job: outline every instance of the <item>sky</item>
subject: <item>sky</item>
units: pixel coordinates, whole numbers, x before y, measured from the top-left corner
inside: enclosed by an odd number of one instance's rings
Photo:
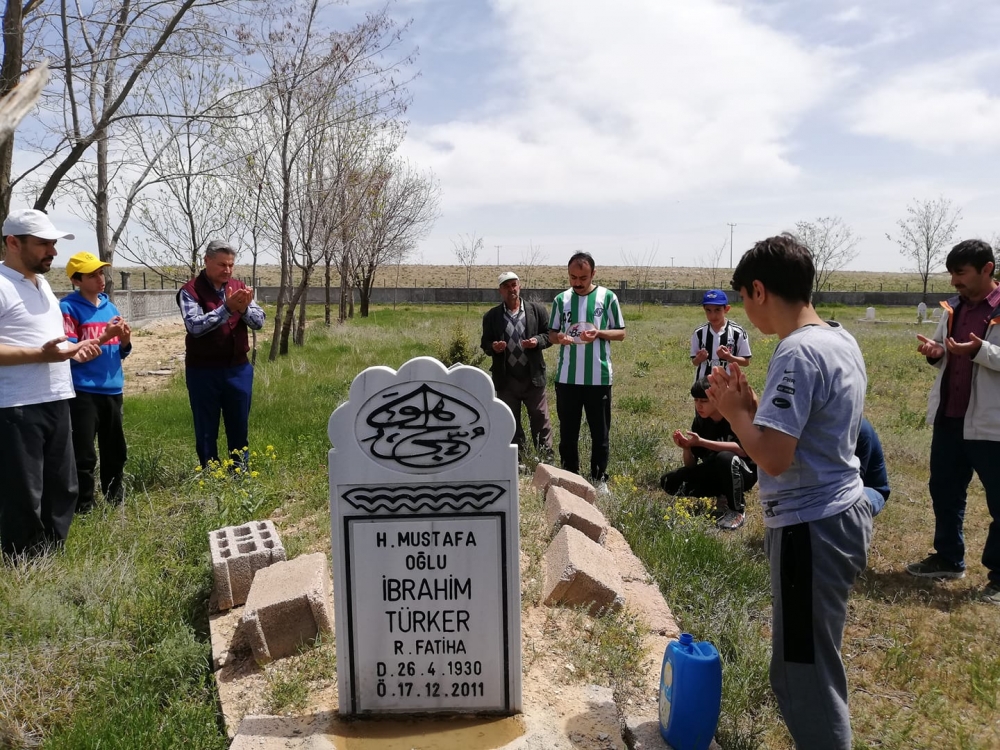
[[[483,239],[482,263],[518,264],[533,244],[549,264],[562,264],[575,250],[591,251],[600,266],[652,255],[655,265],[708,265],[721,248],[723,266],[729,266],[730,238],[735,260],[758,239],[792,228],[797,221],[840,215],[861,239],[851,270],[906,271],[909,263],[888,237],[913,201],[948,198],[961,213],[957,239],[1000,234],[1000,186],[994,174],[1000,143],[1000,4],[992,0],[758,0],[398,0],[393,13],[413,20],[407,38],[419,49],[404,155],[420,168],[432,170],[442,189],[441,216],[413,257],[422,263],[455,263],[454,242],[472,232]]]
[[[913,266],[888,236],[913,202],[947,198],[961,213],[956,239],[1000,236],[1000,184],[994,175],[1000,152],[1000,3],[992,0],[515,0],[394,0],[390,12],[408,26],[403,46],[417,51],[403,154],[415,168],[432,172],[441,187],[440,215],[430,235],[413,251],[412,262],[455,264],[454,244],[473,234],[484,241],[479,264],[523,265],[534,247],[540,263],[562,265],[575,250],[591,251],[600,267],[639,260],[661,266],[728,266],[757,240],[821,217],[840,216],[861,240],[850,270],[909,271]],[[328,26],[345,28],[387,0],[353,0],[324,7]],[[64,203],[53,207],[53,219],[85,239],[94,231]]]

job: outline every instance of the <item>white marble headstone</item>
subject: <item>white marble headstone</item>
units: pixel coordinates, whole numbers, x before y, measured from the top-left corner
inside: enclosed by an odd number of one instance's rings
[[[876,317],[876,311],[874,307],[867,307],[866,310],[866,314],[865,319],[868,321],[875,321]]]
[[[917,307],[917,312],[918,320],[922,322],[927,319],[927,307],[926,303],[922,301]]]
[[[460,365],[447,369],[434,358],[420,357],[405,363],[398,372],[386,367],[367,368],[353,380],[348,401],[337,408],[329,419],[329,470],[340,714],[354,715],[388,713],[457,712],[515,713],[521,711],[521,652],[517,448],[510,444],[514,433],[513,414],[495,395],[489,375],[477,368]]]

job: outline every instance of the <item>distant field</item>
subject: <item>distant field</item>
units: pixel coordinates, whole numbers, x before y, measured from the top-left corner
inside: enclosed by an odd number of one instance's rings
[[[466,268],[456,265],[400,265],[387,267],[376,276],[376,285],[390,287],[398,285],[402,287],[465,287],[467,279]],[[647,288],[729,288],[730,269],[714,269],[701,267],[654,267],[649,270]],[[829,288],[835,291],[918,291],[923,287],[916,273],[894,273],[846,271],[835,273]],[[512,268],[522,277],[522,285],[529,288],[556,288],[567,284],[566,267],[549,265],[528,268],[516,264],[502,269]],[[636,270],[623,266],[597,266],[597,282],[617,289],[624,280],[633,288],[636,284]],[[501,269],[494,265],[474,266],[470,285],[474,287],[494,287]],[[143,272],[147,288],[160,288],[160,279],[155,271],[139,267],[131,268],[120,266],[115,271],[132,270],[131,284],[134,289],[143,289]],[[281,271],[276,265],[258,267],[259,286],[277,286]],[[71,286],[62,269],[54,269],[48,279],[55,290],[66,290]],[[950,291],[948,274],[932,274],[928,291]],[[182,278],[167,268],[165,288],[172,288],[175,284],[169,279]],[[250,265],[237,265],[237,275],[247,278],[250,274]],[[322,272],[314,275],[315,284],[322,284]],[[339,285],[339,275],[335,275],[333,285]],[[115,279],[118,284],[121,278],[116,274]]]

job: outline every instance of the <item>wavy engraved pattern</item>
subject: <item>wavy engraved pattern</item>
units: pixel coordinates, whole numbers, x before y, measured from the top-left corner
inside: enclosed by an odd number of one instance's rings
[[[343,499],[356,509],[370,513],[405,510],[413,512],[424,510],[438,511],[448,509],[457,511],[466,510],[482,510],[496,501],[505,491],[502,486],[495,484],[458,484],[454,485],[399,485],[384,487],[356,487],[343,492]]]

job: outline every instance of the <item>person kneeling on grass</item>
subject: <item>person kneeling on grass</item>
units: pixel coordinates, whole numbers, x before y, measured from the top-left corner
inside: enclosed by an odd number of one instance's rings
[[[691,386],[691,394],[694,399],[696,414],[689,432],[677,430],[673,433],[674,443],[683,449],[683,467],[665,474],[660,481],[661,487],[670,495],[693,497],[719,497],[720,510],[724,515],[716,522],[719,528],[733,530],[740,528],[745,520],[745,493],[757,483],[757,467],[744,451],[726,419],[709,401],[706,391],[710,388],[707,378],[702,377]],[[720,507],[724,497],[725,507]]]

